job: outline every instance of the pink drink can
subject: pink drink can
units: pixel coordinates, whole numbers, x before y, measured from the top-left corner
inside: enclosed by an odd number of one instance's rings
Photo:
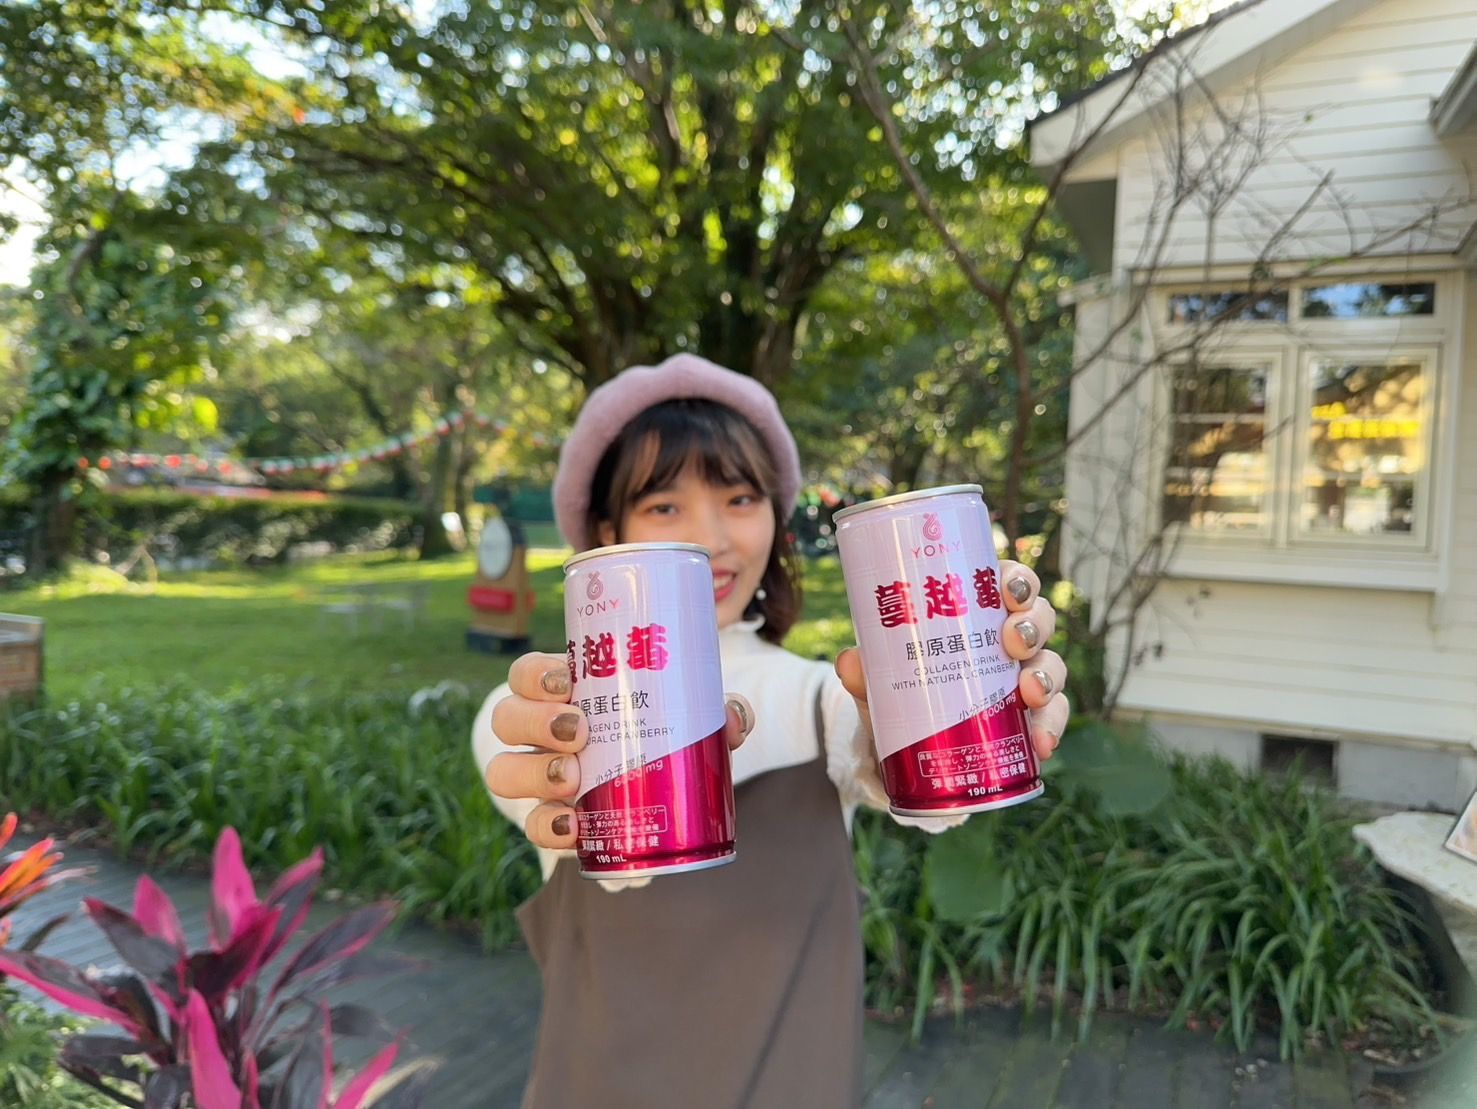
[[[633,543],[600,548],[574,556],[565,563],[565,614],[572,699],[588,719],[589,741],[579,756],[580,786],[575,805],[578,827],[577,853],[582,875],[592,878],[663,875],[716,867],[734,859],[735,811],[730,755],[723,733],[726,718],[712,577],[708,553],[702,546],[673,543]]]
[[[1005,651],[999,639],[1006,616],[989,515],[979,485],[955,485],[900,494],[849,507],[836,514],[837,538],[849,602],[865,669],[869,704],[883,781],[894,813],[917,816],[979,812],[1018,804],[1039,796],[1043,789],[1026,713],[1018,692],[1019,665]]]

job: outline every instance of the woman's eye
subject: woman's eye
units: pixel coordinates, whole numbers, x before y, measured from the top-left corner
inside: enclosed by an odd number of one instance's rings
[[[747,506],[758,502],[759,497],[755,494],[749,493],[744,493],[733,497],[730,503],[735,506]]]
[[[675,514],[677,510],[676,505],[666,502],[658,502],[646,506],[643,510],[643,514],[650,515],[665,516]]]

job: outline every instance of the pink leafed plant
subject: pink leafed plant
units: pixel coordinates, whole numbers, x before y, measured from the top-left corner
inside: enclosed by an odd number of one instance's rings
[[[304,924],[324,866],[321,849],[291,868],[260,898],[245,865],[238,833],[227,827],[218,840],[214,855],[208,945],[191,950],[173,902],[147,875],[138,880],[131,914],[95,899],[84,900],[84,908],[126,964],[121,971],[103,974],[31,952],[0,951],[0,974],[29,985],[80,1014],[114,1025],[113,1030],[83,1032],[66,1041],[59,1060],[65,1070],[124,1105],[153,1109],[327,1109],[409,1109],[422,1105],[430,1072],[422,1069],[395,1083],[385,1081],[398,1054],[399,1042],[389,1043],[351,1079],[335,1084],[334,1038],[347,1035],[392,1037],[382,1020],[362,1005],[330,1005],[324,995],[347,981],[409,969],[412,961],[366,950],[394,917],[392,904],[369,905],[339,917],[287,955],[285,949]]]

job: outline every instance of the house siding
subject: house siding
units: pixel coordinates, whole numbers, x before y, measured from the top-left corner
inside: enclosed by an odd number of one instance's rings
[[[1296,233],[1268,257],[1278,260],[1344,253],[1361,248],[1384,232],[1407,225],[1438,205],[1449,206],[1471,199],[1477,167],[1477,140],[1440,143],[1428,120],[1432,105],[1477,41],[1477,7],[1464,0],[1386,0],[1222,94],[1218,101],[1234,114],[1263,121],[1272,139],[1239,193],[1212,225],[1194,205],[1186,205],[1170,221],[1156,197],[1163,174],[1165,137],[1179,130],[1158,110],[1153,136],[1125,143],[1120,152],[1115,267],[1130,270],[1142,266],[1141,247],[1146,240],[1163,241],[1162,266],[1199,266],[1210,257],[1224,264],[1262,259],[1267,239],[1294,218],[1331,170],[1332,181],[1294,222]],[[1456,247],[1473,219],[1473,207],[1464,203],[1412,237],[1401,236],[1370,253],[1448,252]]]
[[[1257,732],[1277,732],[1340,740],[1347,751],[1340,784],[1348,793],[1401,803],[1453,806],[1477,785],[1477,278],[1469,272],[1447,286],[1461,300],[1442,337],[1438,459],[1433,506],[1447,517],[1435,531],[1441,583],[1433,590],[1338,587],[1285,584],[1174,577],[1162,581],[1133,626],[1110,637],[1108,658],[1120,666],[1122,710],[1148,717],[1170,743],[1188,750],[1215,750],[1254,766]],[[1438,141],[1428,120],[1431,106],[1477,41],[1477,8],[1467,0],[1386,0],[1271,67],[1255,83],[1267,113],[1309,116],[1289,145],[1270,156],[1218,223],[1210,250],[1204,220],[1184,218],[1169,237],[1165,266],[1245,263],[1257,258],[1256,240],[1302,205],[1312,185],[1330,171],[1344,206],[1315,208],[1279,251],[1279,258],[1297,262],[1349,247],[1346,215],[1363,231],[1403,220],[1440,196],[1470,196],[1477,169],[1477,141]],[[1093,413],[1133,374],[1134,344],[1153,342],[1154,321],[1126,331],[1116,353],[1073,382],[1070,427],[1080,436],[1067,461],[1068,516],[1063,549],[1066,568],[1103,615],[1109,590],[1152,513],[1148,459],[1155,399],[1148,379],[1131,386],[1132,399],[1084,434]],[[1154,191],[1154,146],[1141,138],[1120,147],[1115,258],[1119,280],[1078,302],[1078,355],[1093,348],[1123,311]],[[1426,256],[1446,271],[1475,214],[1469,207],[1442,219],[1427,237],[1398,240],[1379,253]],[[1235,102],[1252,82],[1224,97]]]
[[[1248,732],[1284,732],[1467,753],[1477,749],[1477,327],[1463,328],[1457,435],[1446,447],[1456,453],[1444,488],[1438,482],[1436,508],[1451,513],[1445,552],[1446,586],[1438,591],[1405,591],[1177,578],[1164,579],[1138,617],[1131,644],[1126,630],[1111,637],[1107,656],[1128,666],[1118,703],[1122,709],[1149,717],[1173,744],[1178,724],[1210,720],[1239,725]],[[1140,449],[1123,456],[1124,446],[1144,442],[1152,400],[1141,388],[1131,414],[1105,422],[1070,456],[1068,573],[1081,574],[1088,594],[1101,604],[1109,583],[1122,575],[1122,560],[1110,571],[1105,552],[1132,548],[1132,538],[1115,540],[1109,534],[1141,522],[1103,502],[1105,474],[1142,472]],[[1074,419],[1079,427],[1124,363],[1085,377],[1073,391]],[[1428,802],[1447,805],[1477,784],[1477,763],[1470,764],[1466,778],[1433,784]],[[1081,318],[1099,334],[1113,316],[1113,297],[1103,297]],[[1477,321],[1477,281],[1467,280],[1463,295],[1466,320]]]

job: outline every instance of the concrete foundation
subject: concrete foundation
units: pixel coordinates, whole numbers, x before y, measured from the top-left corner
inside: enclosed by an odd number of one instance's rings
[[[1451,813],[1460,812],[1477,787],[1477,751],[1423,749],[1367,740],[1335,739],[1334,767],[1336,786],[1341,795],[1406,809],[1433,810]],[[1166,749],[1194,756],[1218,756],[1247,771],[1262,769],[1262,733],[1249,728],[1154,719],[1150,730]]]

